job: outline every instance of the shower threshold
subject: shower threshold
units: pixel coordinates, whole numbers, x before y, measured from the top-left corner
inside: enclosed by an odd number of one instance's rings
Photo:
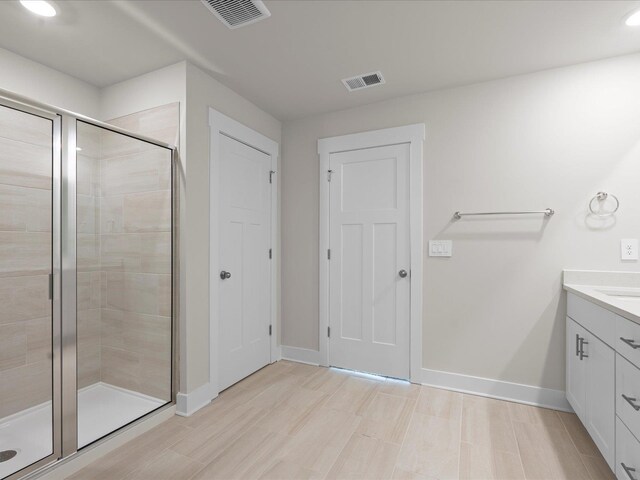
[[[78,391],[78,448],[81,448],[158,408],[168,402],[156,398],[101,382],[98,382]],[[7,476],[51,454],[52,446],[51,401],[10,416],[0,420],[0,451],[13,450],[18,453],[10,459],[0,463],[0,478]]]

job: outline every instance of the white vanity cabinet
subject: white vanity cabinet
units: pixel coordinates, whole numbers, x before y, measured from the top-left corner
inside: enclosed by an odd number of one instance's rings
[[[615,455],[615,353],[612,348],[571,318],[567,316],[567,382],[566,386],[567,398],[573,408],[611,468],[614,469]]]
[[[567,294],[566,343],[566,397],[618,479],[640,480],[640,324],[626,318],[606,308],[606,304],[591,302],[588,296],[573,293],[569,290]]]

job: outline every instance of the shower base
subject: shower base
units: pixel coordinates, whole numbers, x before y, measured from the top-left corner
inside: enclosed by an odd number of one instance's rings
[[[100,382],[81,389],[78,393],[78,448],[85,446],[136,419],[164,405],[166,401]],[[51,403],[47,402],[10,416],[0,420],[0,451],[9,450],[16,450],[18,454],[9,460],[0,463],[0,479],[45,457],[52,453],[52,432]]]

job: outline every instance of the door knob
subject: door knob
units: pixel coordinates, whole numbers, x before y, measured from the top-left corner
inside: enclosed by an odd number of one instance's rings
[[[407,277],[407,273],[408,274],[406,270],[403,269],[399,271],[399,275],[402,279],[403,278]]]
[[[231,277],[231,273],[223,270],[223,271],[220,272],[220,277],[222,280],[227,279]]]

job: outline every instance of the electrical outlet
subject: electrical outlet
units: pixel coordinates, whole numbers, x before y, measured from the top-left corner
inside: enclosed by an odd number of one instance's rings
[[[638,239],[621,239],[621,260],[638,260]]]
[[[452,240],[429,240],[429,256],[444,257],[452,257]]]

